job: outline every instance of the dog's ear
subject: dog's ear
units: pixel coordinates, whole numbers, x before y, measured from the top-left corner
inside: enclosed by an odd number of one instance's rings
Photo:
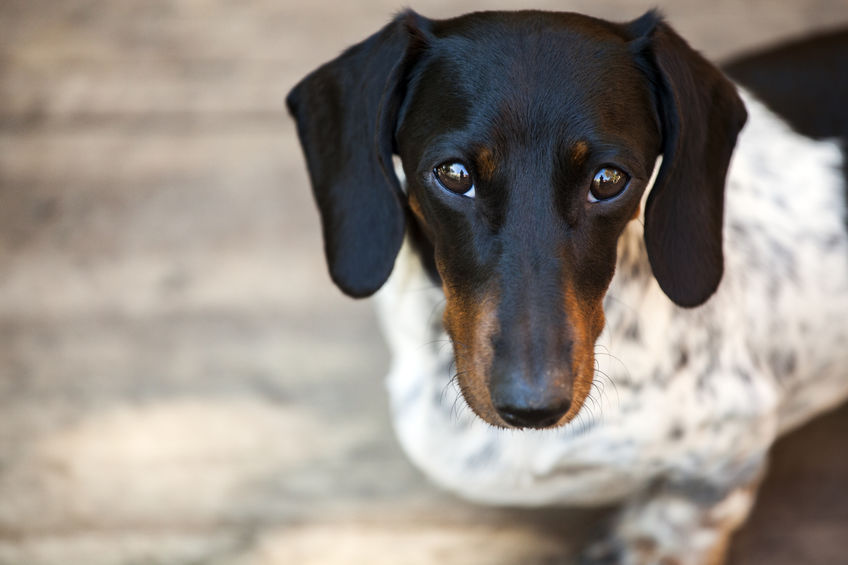
[[[416,52],[422,48],[424,19],[409,10],[400,15],[378,32],[312,72],[293,88],[286,100],[289,112],[295,118],[322,224],[325,252],[332,280],[347,294],[356,297],[369,296],[380,288],[389,276],[403,239],[405,214],[400,186],[392,165],[393,135],[399,106],[405,93],[405,74]]]
[[[631,46],[637,61],[647,75],[653,90],[662,137],[663,161],[647,203],[645,215],[645,241],[653,273],[663,291],[678,305],[692,307],[704,303],[717,288],[723,272],[722,233],[725,180],[730,159],[737,137],[747,118],[746,110],[732,83],[715,67],[694,50],[654,12],[649,12],[628,25],[633,38]]]

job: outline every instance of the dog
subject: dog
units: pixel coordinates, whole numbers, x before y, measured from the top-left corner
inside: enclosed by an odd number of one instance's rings
[[[388,384],[397,436],[412,460],[439,484],[475,501],[518,506],[622,504],[611,531],[581,554],[583,563],[668,564],[721,564],[731,536],[749,514],[775,438],[848,398],[848,241],[843,139],[848,138],[848,34],[844,33],[741,59],[727,67],[734,81],[695,51],[654,11],[621,25],[569,12],[484,12],[435,21],[406,10],[379,31],[305,77],[288,95],[322,222],[326,257],[334,284],[353,298],[375,295],[383,329],[394,358]]]

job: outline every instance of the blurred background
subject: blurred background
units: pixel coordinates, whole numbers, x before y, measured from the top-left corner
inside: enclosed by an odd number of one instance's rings
[[[296,79],[384,24],[401,5],[395,1],[183,0],[0,0],[0,565],[82,564],[544,564],[563,561],[607,518],[607,512],[536,511],[484,508],[466,504],[430,486],[402,456],[390,429],[382,378],[389,362],[369,304],[343,298],[326,276],[318,225],[292,123],[284,113],[283,98]],[[732,563],[844,564],[848,523],[848,412],[844,409],[800,430],[781,444],[757,514],[732,547]],[[848,22],[847,0],[682,0],[658,3],[674,26],[697,48],[714,59]],[[445,17],[476,9],[531,7],[578,11],[619,20],[635,18],[656,1],[542,1],[529,4],[502,1],[430,0],[410,4],[425,16]]]

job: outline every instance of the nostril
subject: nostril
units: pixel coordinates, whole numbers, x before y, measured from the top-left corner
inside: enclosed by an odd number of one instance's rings
[[[504,421],[512,426],[523,428],[545,428],[555,425],[569,410],[571,403],[570,398],[557,404],[543,407],[522,407],[510,405],[495,405],[495,409]]]

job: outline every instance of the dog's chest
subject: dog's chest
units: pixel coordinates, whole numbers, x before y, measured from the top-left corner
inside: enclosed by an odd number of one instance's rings
[[[596,374],[592,393],[577,418],[562,430],[521,432],[492,429],[471,415],[452,382],[453,351],[441,327],[442,291],[431,284],[407,245],[397,260],[394,273],[378,298],[382,323],[395,359],[387,382],[398,436],[411,458],[436,481],[470,498],[490,502],[521,504],[563,503],[588,504],[608,502],[636,491],[656,476],[706,477],[731,484],[756,467],[778,431],[794,426],[848,395],[848,352],[848,243],[845,234],[838,150],[831,144],[814,144],[790,133],[755,101],[746,100],[752,120],[740,140],[728,181],[725,254],[727,272],[717,295],[701,308],[686,311],[671,304],[653,280],[641,241],[641,226],[632,222],[620,242],[618,270],[605,302],[607,326],[596,346]]]

